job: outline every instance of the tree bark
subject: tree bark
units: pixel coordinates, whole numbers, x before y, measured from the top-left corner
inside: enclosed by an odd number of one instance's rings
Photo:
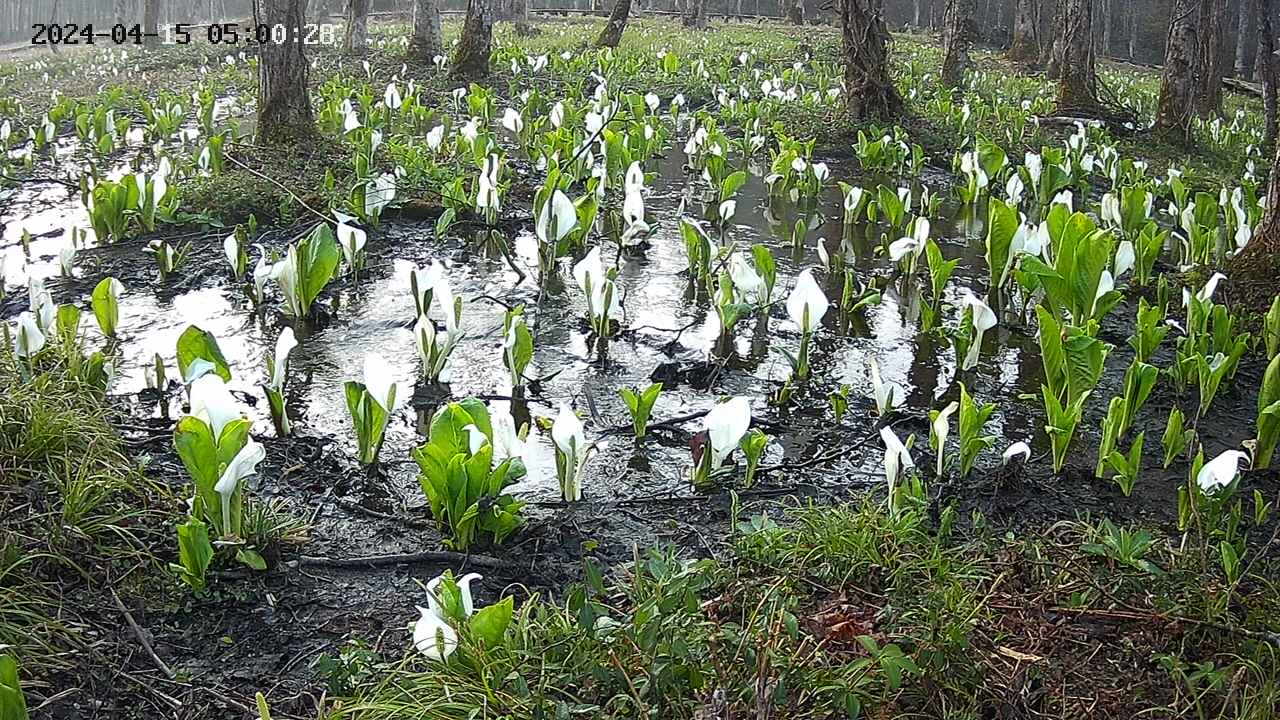
[[[432,63],[436,57],[444,54],[440,7],[440,0],[413,0],[413,30],[408,49],[409,56],[421,63]]]
[[[1266,209],[1250,243],[1229,263],[1228,270],[1233,307],[1243,307],[1263,311],[1271,304],[1277,292],[1277,279],[1280,275],[1280,145],[1273,152],[1273,160],[1266,192]],[[1263,5],[1269,4],[1268,0],[1264,0]]]
[[[1221,113],[1222,99],[1222,80],[1224,73],[1223,64],[1221,60],[1224,33],[1227,24],[1226,11],[1226,0],[1201,0],[1199,74],[1200,85],[1195,104],[1196,110],[1203,117]]]
[[[258,114],[257,135],[259,140],[266,142],[285,142],[310,137],[314,131],[314,121],[308,93],[308,65],[299,34],[304,32],[307,0],[260,0],[260,17],[255,18],[255,23],[273,26],[282,24],[290,34],[284,43],[264,43],[259,48]]]
[[[795,25],[803,25],[805,21],[804,5],[803,0],[783,0],[784,14],[789,23]]]
[[[1101,104],[1098,98],[1096,68],[1092,40],[1092,0],[1065,0],[1064,4],[1060,39],[1061,55],[1057,58],[1059,85],[1057,101],[1058,113],[1070,115],[1093,115],[1101,112]]]
[[[113,12],[115,23],[129,25],[131,4],[128,0],[114,0],[113,5]]]
[[[872,117],[891,118],[902,114],[903,102],[889,75],[888,64],[888,45],[890,38],[883,16],[880,0],[839,0],[839,13],[844,69],[845,101],[847,109],[857,120]]]
[[[1155,131],[1181,134],[1183,140],[1190,140],[1193,114],[1192,110],[1198,88],[1196,80],[1198,8],[1201,0],[1175,0],[1170,12],[1169,30],[1158,105],[1154,126]]]
[[[683,17],[683,26],[698,29],[704,29],[707,27],[706,6],[706,0],[689,0],[687,13]]]
[[[1009,59],[1016,62],[1029,63],[1037,61],[1040,53],[1037,37],[1037,31],[1034,14],[1034,6],[1037,0],[1015,0],[1012,43],[1008,52]]]
[[[144,6],[143,21],[144,33],[150,35],[157,34],[158,30],[158,22],[160,6],[160,0],[144,0]]]
[[[954,88],[961,85],[965,72],[972,64],[970,53],[971,44],[977,33],[974,0],[947,0],[944,28],[944,56],[941,71],[941,81],[945,87]]]
[[[1255,47],[1255,19],[1257,11],[1257,0],[1240,0],[1238,19],[1234,73],[1237,78],[1248,80],[1252,78],[1252,65],[1250,53]]]
[[[1113,33],[1113,0],[1102,0],[1101,10],[1103,15],[1103,24],[1099,55],[1103,57],[1109,57],[1111,53]]]
[[[1046,76],[1050,78],[1057,78],[1060,74],[1063,49],[1063,39],[1062,32],[1064,20],[1064,10],[1063,3],[1067,0],[1060,0],[1054,4],[1054,13],[1050,29],[1051,40],[1041,46],[1041,65],[1045,66]]]
[[[921,25],[921,20],[922,0],[913,0],[913,15],[912,26],[918,29]]]
[[[1139,21],[1138,23],[1139,13],[1137,3],[1130,3],[1129,30],[1129,35],[1127,53],[1129,60],[1135,59],[1136,54],[1136,48],[1138,40]]]
[[[1273,32],[1272,14],[1273,0],[1258,0],[1257,29],[1258,48],[1257,53],[1257,69],[1258,79],[1263,87],[1264,112],[1266,132],[1266,140],[1269,145],[1274,145],[1277,137],[1277,61],[1275,54],[1276,47]]]
[[[367,47],[367,28],[370,0],[347,0],[346,13],[346,20],[347,24],[344,50],[348,53],[363,53]]]
[[[606,25],[597,40],[596,46],[614,48],[618,47],[627,23],[631,7],[631,0],[616,0],[615,4]]]
[[[484,77],[489,74],[489,58],[491,50],[493,22],[493,13],[492,0],[468,0],[468,7],[460,41],[455,54],[451,76],[458,80],[470,80]]]

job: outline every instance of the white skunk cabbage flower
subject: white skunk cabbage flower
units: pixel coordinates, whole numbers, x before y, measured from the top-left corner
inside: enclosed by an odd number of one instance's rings
[[[888,426],[880,429],[880,434],[885,447],[883,462],[886,480],[889,488],[889,492],[891,499],[904,470],[914,468],[914,462],[906,446]]]
[[[276,342],[272,362],[271,373],[268,383],[271,388],[277,391],[282,390],[286,378],[288,358],[291,352],[298,345],[293,328],[286,326],[281,332]]]
[[[874,398],[878,415],[883,416],[889,413],[902,402],[906,395],[904,389],[896,382],[883,382],[877,361],[873,358],[869,360],[870,377],[872,382]]]
[[[524,118],[518,110],[508,107],[505,111],[501,122],[503,127],[511,133],[518,134],[524,129]]]
[[[1028,444],[1024,441],[1018,441],[1010,445],[1004,452],[1002,456],[1003,465],[1007,465],[1020,455],[1022,458],[1021,462],[1025,462],[1030,459],[1031,454],[1031,450]]]
[[[428,594],[427,607],[418,606],[420,617],[414,627],[414,647],[428,658],[437,662],[444,662],[456,649],[458,642],[458,634],[447,622],[444,611],[438,599],[438,588],[445,578],[442,574],[428,582],[426,586]],[[474,606],[470,585],[473,581],[483,579],[481,575],[473,572],[460,577],[457,581],[463,605],[464,614],[469,617],[474,613]]]
[[[499,212],[501,206],[498,188],[498,178],[499,160],[496,155],[491,155],[484,160],[478,180],[478,186],[476,202],[477,211],[491,210],[495,213]]]
[[[541,243],[546,244],[557,243],[578,226],[577,212],[573,202],[561,191],[557,188],[543,205],[539,213],[535,226],[535,233]]]
[[[966,298],[966,303],[972,310],[972,321],[974,329],[974,336],[962,364],[962,370],[968,370],[977,365],[982,342],[985,332],[995,327],[997,323],[997,317],[991,308],[981,299],[974,297]]]
[[[232,536],[231,519],[231,502],[234,494],[244,480],[256,473],[256,465],[265,458],[265,448],[250,437],[228,465],[214,486],[221,499],[223,527],[224,536]]]
[[[587,296],[588,308],[593,318],[599,317],[607,311],[609,318],[615,317],[620,311],[619,294],[614,287],[610,295],[608,308],[604,308],[606,290],[613,286],[613,281],[608,279],[601,258],[600,246],[596,246],[573,267],[573,275],[579,287]]]
[[[341,221],[336,227],[336,234],[339,245],[349,267],[354,269],[357,264],[357,260],[367,243],[367,234],[364,230]]]
[[[820,287],[814,279],[810,270],[804,270],[797,277],[795,286],[785,303],[790,319],[799,326],[803,335],[811,334],[818,327],[830,306],[829,302]]]
[[[562,495],[566,501],[577,501],[581,499],[581,482],[586,463],[591,453],[592,447],[588,444],[582,422],[568,405],[562,403],[551,430],[552,439],[560,455],[557,459],[561,477]]]
[[[936,454],[936,475],[941,479],[944,464],[946,441],[949,435],[951,416],[958,410],[959,405],[956,401],[951,401],[932,421],[932,429],[936,444],[935,450]]]
[[[396,395],[397,384],[393,377],[393,371],[385,359],[379,353],[367,353],[364,359],[363,366],[363,383],[372,398],[388,415],[396,409],[398,399]]]
[[[753,303],[758,302],[765,290],[765,281],[743,257],[740,253],[735,252],[728,260],[728,271],[734,287],[740,295],[746,300]]]
[[[28,311],[24,311],[18,316],[15,341],[15,352],[18,357],[29,358],[44,348],[46,344],[46,338],[32,313]]]
[[[645,209],[643,197],[644,183],[644,174],[639,161],[632,163],[626,174],[624,186],[625,195],[623,209],[623,218],[627,225],[621,239],[623,245],[633,245],[637,238],[642,238],[649,233],[650,227],[645,221]]]
[[[194,380],[191,384],[190,395],[190,415],[196,417],[209,425],[215,440],[220,438],[226,425],[235,420],[244,417],[243,409],[234,399],[221,377],[211,372],[207,372]]]
[[[748,430],[751,419],[751,409],[749,400],[745,397],[734,397],[727,401],[716,405],[710,410],[704,420],[704,429],[708,432],[711,456],[711,470],[719,468],[738,446]]]
[[[377,217],[385,207],[391,203],[396,196],[396,179],[393,173],[384,173],[366,183],[364,202],[365,217]]]
[[[1135,248],[1132,242],[1128,240],[1123,240],[1118,245],[1115,257],[1115,261],[1114,278],[1118,279],[1133,268],[1136,260],[1136,253]]]
[[[1215,493],[1235,480],[1239,473],[1239,461],[1249,459],[1247,454],[1237,450],[1227,450],[1203,465],[1196,478],[1197,484],[1204,493],[1208,494]]]

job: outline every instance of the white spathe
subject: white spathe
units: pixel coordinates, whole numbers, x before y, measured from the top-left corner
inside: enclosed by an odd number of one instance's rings
[[[1235,480],[1239,473],[1239,464],[1241,460],[1248,460],[1248,454],[1237,450],[1227,450],[1202,466],[1196,477],[1197,484],[1204,493],[1209,494],[1218,492]]]
[[[789,318],[798,325],[803,334],[810,334],[818,327],[830,306],[829,301],[812,275],[812,271],[806,269],[797,276],[795,286],[785,302]]]
[[[735,397],[725,402],[715,405],[708,413],[704,421],[704,428],[708,433],[710,444],[712,470],[718,469],[739,444],[749,428],[751,417],[750,401],[745,397]]]
[[[378,353],[367,353],[364,359],[363,366],[363,379],[365,388],[373,399],[383,410],[389,414],[395,410],[398,399],[396,395],[397,384],[393,377],[392,369],[385,359]]]
[[[269,384],[272,389],[279,391],[283,388],[286,377],[288,357],[291,352],[298,344],[293,328],[286,326],[281,332],[276,341],[274,354],[272,360],[271,373]]]
[[[194,380],[191,384],[190,395],[190,414],[206,422],[210,427],[215,443],[220,439],[226,425],[244,415],[241,406],[235,401],[222,378],[211,372],[207,372]]]

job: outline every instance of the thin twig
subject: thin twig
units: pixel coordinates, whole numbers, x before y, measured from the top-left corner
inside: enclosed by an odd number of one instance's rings
[[[173,679],[175,675],[173,671],[157,654],[142,628],[137,623],[131,613],[124,605],[114,588],[109,588],[111,595],[116,606],[123,616],[138,641],[157,667],[169,678]]]
[[[505,568],[510,566],[509,562],[495,557],[447,551],[426,551],[415,553],[393,554],[348,558],[334,558],[315,556],[301,556],[295,564],[305,567],[372,567],[403,564],[430,563],[460,564],[496,568]]]

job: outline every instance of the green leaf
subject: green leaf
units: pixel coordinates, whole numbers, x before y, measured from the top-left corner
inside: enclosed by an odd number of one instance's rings
[[[213,372],[227,382],[231,381],[231,372],[228,364],[220,350],[216,337],[212,334],[192,325],[185,330],[177,341],[177,360],[180,373],[185,381],[188,376],[188,371],[194,361],[205,360],[213,365]]]
[[[107,277],[100,281],[93,291],[91,299],[91,305],[100,328],[105,336],[111,338],[115,337],[119,317],[117,291],[120,286],[118,281],[111,277]]]
[[[508,595],[501,601],[477,611],[470,620],[470,626],[473,633],[488,648],[500,646],[503,642],[507,630],[513,617],[514,605],[513,597]]]
[[[180,564],[173,567],[184,581],[192,587],[194,591],[200,592],[204,589],[206,572],[214,556],[214,552],[205,523],[193,516],[188,516],[187,521],[177,526]]]
[[[265,571],[267,567],[266,561],[258,551],[248,548],[241,548],[236,555],[237,560],[246,566],[256,571]]]

